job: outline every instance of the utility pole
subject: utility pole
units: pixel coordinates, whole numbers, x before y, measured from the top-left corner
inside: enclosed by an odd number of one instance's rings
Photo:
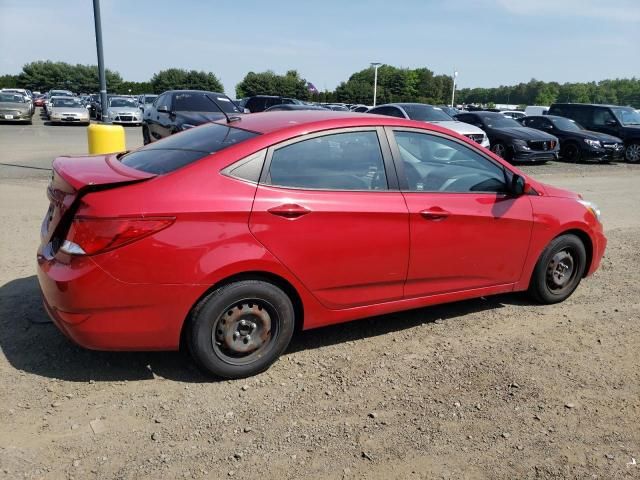
[[[373,102],[373,107],[377,106],[376,105],[377,95],[377,81],[378,69],[381,65],[381,63],[376,62],[372,62],[371,65],[374,69],[374,81]]]
[[[99,0],[93,0],[95,31],[98,65],[98,71],[100,87],[101,108],[103,113],[102,118],[102,122],[104,122],[104,112],[106,112],[107,106],[107,92],[105,71],[103,54],[102,31],[101,27],[100,4]]]
[[[452,89],[451,106],[453,109],[454,105],[455,95],[456,79],[458,75],[458,73],[455,69],[455,67],[454,66],[453,82]]]

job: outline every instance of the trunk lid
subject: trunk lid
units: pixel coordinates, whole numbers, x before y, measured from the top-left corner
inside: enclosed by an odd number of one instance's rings
[[[120,163],[116,154],[81,157],[59,157],[54,160],[52,177],[47,192],[50,204],[42,226],[41,233],[43,246],[50,243],[55,254],[64,239],[68,228],[81,197],[87,192],[117,187],[146,180],[155,177],[155,174],[139,171],[128,167]]]

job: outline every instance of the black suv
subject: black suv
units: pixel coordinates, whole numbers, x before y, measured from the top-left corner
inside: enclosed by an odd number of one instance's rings
[[[247,109],[252,113],[261,112],[275,105],[286,104],[300,104],[301,102],[295,99],[279,96],[257,95],[243,99],[241,106]]]
[[[604,162],[618,159],[622,157],[624,145],[621,139],[607,134],[586,130],[574,120],[553,115],[525,116],[516,120],[525,126],[549,133],[557,137],[560,142],[560,155],[563,159],[574,162],[591,159],[596,159]]]
[[[611,135],[622,139],[625,148],[624,153],[625,159],[629,162],[640,162],[640,114],[632,108],[610,105],[555,103],[549,109],[548,114],[565,117],[574,120],[587,129]]]
[[[559,158],[559,141],[555,136],[535,129],[525,127],[516,121],[499,113],[483,111],[478,111],[471,113],[464,113],[454,116],[457,120],[474,125],[484,130],[490,140],[490,148],[492,152],[510,162],[535,162],[542,163]]]
[[[242,113],[240,108],[228,97],[222,93],[210,92],[198,90],[173,90],[162,93],[150,106],[145,107],[142,129],[143,133],[143,140],[145,145],[186,129],[205,123],[225,118],[225,113],[230,116],[237,116]]]

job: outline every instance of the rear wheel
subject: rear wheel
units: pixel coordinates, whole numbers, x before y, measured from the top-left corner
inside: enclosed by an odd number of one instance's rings
[[[633,143],[628,145],[625,151],[625,158],[628,162],[633,163],[640,162],[640,143]]]
[[[188,343],[193,357],[201,366],[213,375],[224,378],[241,378],[254,375],[265,370],[284,352],[293,335],[295,319],[294,310],[291,300],[281,289],[270,283],[254,280],[247,280],[229,284],[217,289],[202,300],[194,310],[188,334]]]
[[[582,158],[582,154],[578,146],[575,143],[571,142],[566,144],[564,148],[563,155],[564,160],[571,162],[580,162]]]
[[[579,284],[584,274],[586,267],[586,253],[584,245],[576,235],[566,234],[554,239],[542,253],[534,270],[529,287],[529,293],[534,300],[544,304],[557,303],[563,301],[573,293]]]

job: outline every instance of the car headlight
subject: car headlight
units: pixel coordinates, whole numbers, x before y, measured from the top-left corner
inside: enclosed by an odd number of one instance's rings
[[[584,142],[588,145],[593,148],[601,148],[601,142],[597,140],[585,139],[584,138]]]
[[[513,145],[518,149],[522,150],[527,151],[531,150],[526,141],[522,140],[513,140]]]
[[[182,130],[191,129],[189,128],[194,128],[196,125],[185,123],[183,124],[182,125]]]
[[[595,203],[581,199],[577,200],[581,204],[594,215],[596,219],[600,222],[601,216],[601,212],[599,208]]]

